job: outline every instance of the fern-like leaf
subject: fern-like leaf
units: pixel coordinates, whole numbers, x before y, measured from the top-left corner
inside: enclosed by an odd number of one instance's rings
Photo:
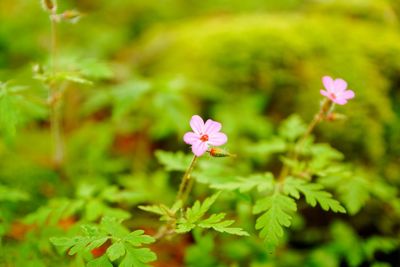
[[[260,237],[264,238],[268,245],[272,247],[276,246],[283,235],[284,231],[284,227],[289,227],[291,224],[292,217],[291,213],[295,212],[297,208],[295,201],[291,198],[279,192],[275,192],[273,195],[269,196],[257,201],[254,207],[253,211],[255,214],[264,213],[256,220],[256,229],[259,230],[261,229],[260,233]]]
[[[228,227],[235,222],[232,220],[224,220],[226,214],[222,213],[214,214],[207,218],[203,218],[212,205],[216,200],[220,193],[217,193],[212,196],[204,200],[204,202],[196,201],[192,207],[188,208],[184,214],[183,218],[179,219],[177,223],[176,230],[177,233],[185,233],[190,231],[197,227],[208,229],[210,228],[216,231],[231,234],[243,236],[249,234],[240,228]]]
[[[217,189],[230,190],[238,190],[241,192],[247,192],[253,189],[253,188],[257,188],[258,192],[272,190],[274,182],[272,173],[266,173],[264,174],[258,174],[252,175],[248,177],[239,177],[234,181],[226,183],[212,185],[210,186]]]
[[[298,199],[300,198],[300,193],[302,193],[305,197],[306,202],[314,208],[318,202],[322,209],[327,211],[332,210],[333,212],[346,213],[345,209],[337,200],[333,199],[331,193],[323,190],[323,186],[317,183],[313,183],[298,179],[296,179],[289,177],[285,180],[284,187],[284,192]]]
[[[225,233],[242,236],[246,236],[250,235],[245,231],[244,232],[241,228],[235,227],[228,227],[231,225],[236,221],[232,220],[224,220],[225,216],[225,213],[220,213],[216,214],[212,214],[209,218],[201,221],[198,225],[199,227],[209,229],[207,228],[211,228],[219,232]]]

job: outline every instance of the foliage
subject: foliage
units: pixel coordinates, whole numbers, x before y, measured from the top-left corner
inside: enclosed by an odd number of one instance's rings
[[[126,228],[122,227],[119,221],[111,217],[104,217],[101,221],[100,225],[82,225],[83,236],[78,236],[71,238],[51,238],[51,242],[62,251],[68,251],[69,256],[78,253],[82,253],[86,251],[90,252],[94,249],[99,247],[109,240],[113,243],[107,248],[105,255],[88,262],[87,266],[112,266],[112,263],[120,259],[118,266],[128,267],[151,266],[146,263],[156,260],[156,254],[147,248],[142,248],[142,244],[149,244],[154,242],[154,238],[144,234],[143,230],[137,230],[130,233]]]
[[[242,236],[248,235],[248,233],[239,228],[234,227],[230,227],[234,222],[234,220],[224,220],[226,213],[217,213],[213,214],[207,218],[203,218],[206,213],[210,208],[211,206],[216,200],[219,194],[214,194],[214,195],[204,200],[203,203],[196,201],[193,206],[188,208],[184,213],[184,216],[177,223],[176,233],[183,233],[188,232],[197,227],[208,229],[210,228],[214,230],[219,232]]]
[[[400,116],[400,95],[398,91],[400,68],[399,2],[393,0],[311,1],[289,0],[211,1],[127,1],[121,0],[43,1],[57,4],[55,10],[41,9],[40,1],[4,0],[0,2],[0,221],[0,266],[219,266],[294,266],[398,266],[400,206],[399,192]],[[189,119],[194,113],[221,122],[229,141],[221,149],[228,157],[214,157],[208,153],[197,159],[190,177],[189,193],[180,199],[176,198],[182,174],[187,171],[193,155],[181,138],[189,128]],[[325,113],[317,125],[309,131],[321,105],[319,91],[322,87],[320,78],[325,75],[344,78],[357,96],[344,106],[337,105]]]
[[[275,246],[283,235],[283,227],[290,227],[292,218],[291,213],[296,211],[297,209],[295,201],[291,198],[287,196],[283,195],[279,193],[276,193],[271,196],[265,198],[255,203],[254,209],[254,213],[258,214],[259,213],[264,212],[257,220],[256,229],[261,229],[260,236],[268,242],[270,247]]]

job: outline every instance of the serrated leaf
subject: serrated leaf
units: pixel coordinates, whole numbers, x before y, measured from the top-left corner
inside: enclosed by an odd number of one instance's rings
[[[70,249],[68,252],[68,255],[73,255],[79,252],[88,251],[92,249],[100,246],[108,239],[103,236],[104,237],[88,237],[80,236],[74,238],[75,243],[74,244]]]
[[[185,171],[188,167],[190,163],[190,161],[192,157],[191,155],[186,155],[180,151],[175,153],[163,151],[161,150],[157,150],[155,154],[160,163],[164,165],[167,171]]]
[[[341,200],[344,204],[349,213],[349,214],[353,215],[357,213],[364,205],[370,197],[369,192],[369,186],[366,180],[361,177],[353,176],[345,181],[338,187],[338,191],[340,195]]]
[[[100,232],[98,227],[96,226],[86,224],[81,226],[82,232],[87,236],[98,236]]]
[[[88,262],[86,266],[89,267],[111,267],[113,266],[111,262],[109,260],[106,254],[102,256]]]
[[[125,254],[125,247],[123,243],[121,242],[117,242],[115,243],[114,243],[108,248],[106,252],[108,257],[111,260],[109,261],[114,261],[121,257]]]
[[[259,192],[264,191],[268,191],[273,189],[274,180],[273,178],[273,174],[271,173],[266,173],[264,174],[258,174],[252,175],[248,177],[238,177],[235,181],[226,183],[216,184],[211,185],[212,188],[228,190],[238,190],[241,192],[247,192],[256,187]]]
[[[122,220],[117,220],[116,218],[110,217],[103,217],[100,224],[101,229],[108,233],[109,234],[114,237],[120,238],[124,238],[129,232],[126,228],[121,225]]]
[[[334,212],[346,213],[346,210],[344,208],[337,200],[333,199],[330,193],[323,190],[323,186],[320,184],[308,182],[299,179],[295,179],[291,177],[285,178],[285,180],[283,189],[285,193],[290,195],[298,199],[301,192],[305,197],[306,202],[314,208],[318,202],[322,209],[327,211],[331,210]]]
[[[132,232],[126,236],[123,240],[130,243],[133,246],[139,246],[143,244],[149,244],[155,242],[155,239],[152,237],[148,235],[145,235],[143,230],[137,230],[133,232]]]
[[[178,220],[176,228],[176,233],[185,233],[193,230],[196,226],[207,229],[211,228],[219,232],[223,232],[231,234],[240,235],[244,236],[249,234],[240,228],[228,227],[235,222],[232,220],[224,220],[225,213],[213,214],[209,217],[205,219],[202,219],[203,217],[217,198],[221,192],[219,192],[204,200],[204,202],[196,201],[194,205],[190,208],[188,208],[184,214],[184,217]]]
[[[187,222],[188,221],[182,221],[178,223],[176,228],[175,231],[177,233],[185,233],[189,232],[195,228],[196,226],[196,224]]]
[[[141,248],[139,249],[127,246],[126,249],[126,254],[119,266],[120,267],[148,267],[151,266],[146,263],[150,262],[155,261],[157,258],[156,254],[149,249],[147,248]]]
[[[98,237],[92,241],[89,245],[87,245],[86,249],[90,251],[91,250],[98,247],[102,246],[110,237],[106,237],[108,236],[104,237]]]
[[[306,131],[307,127],[306,125],[298,115],[292,115],[289,117],[284,121],[282,123],[280,126],[278,131],[280,136],[286,139],[291,142],[295,141],[298,138],[303,135]]]
[[[291,224],[292,217],[291,213],[295,212],[297,208],[294,200],[288,196],[282,194],[277,191],[274,195],[266,197],[262,199],[257,201],[254,207],[253,211],[255,214],[264,213],[256,220],[256,229],[259,230],[261,229],[260,233],[260,237],[264,238],[269,245],[274,246],[278,243],[284,232],[282,227],[289,227]]]
[[[65,251],[69,249],[68,253],[69,255],[73,255],[79,252],[88,251],[89,251],[104,244],[109,238],[110,237],[102,236],[93,237],[83,236],[77,236],[72,238],[60,237],[56,237],[50,238],[50,242],[57,247],[59,247],[61,251]]]
[[[157,258],[156,254],[149,249],[147,248],[133,249],[133,248],[129,250],[133,256],[137,258],[140,261],[144,263],[152,262],[153,261],[157,259]]]
[[[76,243],[76,242],[73,238],[61,237],[53,237],[49,239],[52,244],[60,249],[60,251],[64,252]]]
[[[199,222],[198,227],[209,229],[207,228],[211,228],[219,232],[225,233],[242,236],[248,236],[249,234],[245,231],[240,228],[234,227],[228,227],[234,223],[234,220],[222,220],[226,217],[224,213],[221,213],[217,214],[213,214],[208,218]]]
[[[187,209],[185,215],[186,220],[191,223],[197,222],[201,217],[203,217],[210,208],[214,203],[220,194],[220,192],[217,192],[217,193],[208,198],[206,198],[201,204],[201,202],[197,200],[192,207]]]

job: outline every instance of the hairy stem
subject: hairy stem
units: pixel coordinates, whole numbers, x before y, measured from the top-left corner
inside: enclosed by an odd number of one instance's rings
[[[183,207],[189,195],[193,185],[193,179],[191,179],[191,174],[195,165],[196,161],[198,157],[194,155],[189,166],[184,175],[182,179],[176,199],[176,202],[181,201],[182,201],[181,205]]]
[[[181,202],[181,208],[183,208],[193,186],[193,179],[191,178],[191,174],[195,165],[196,161],[198,157],[194,155],[187,170],[186,171],[182,179],[176,199],[175,204],[179,202]],[[153,237],[157,240],[158,240],[168,235],[174,234],[175,230],[176,218],[174,219],[169,221],[165,224],[160,227],[158,231]]]
[[[325,114],[329,111],[333,104],[333,103],[330,99],[325,98],[321,104],[321,106],[319,112],[315,115],[313,119],[308,126],[306,131],[302,137],[298,140],[294,146],[294,150],[290,151],[288,157],[293,160],[297,160],[300,151],[301,151],[305,141],[310,135],[318,123],[323,119]],[[289,173],[289,168],[287,165],[283,165],[279,176],[277,180],[282,183]]]

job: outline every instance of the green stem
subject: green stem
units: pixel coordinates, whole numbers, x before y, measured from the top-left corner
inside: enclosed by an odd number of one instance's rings
[[[195,165],[196,161],[198,157],[194,155],[194,156],[191,161],[189,166],[184,175],[180,184],[178,193],[176,199],[175,203],[174,205],[180,201],[181,201],[181,210],[182,210],[189,195],[193,186],[194,181],[191,177],[191,174]],[[157,240],[161,239],[165,236],[175,233],[175,230],[176,218],[172,220],[161,226],[158,231],[153,237]]]
[[[290,151],[288,157],[293,160],[297,160],[299,153],[302,149],[304,143],[316,126],[324,117],[325,113],[327,113],[330,109],[333,104],[333,103],[330,99],[325,98],[321,105],[319,112],[315,115],[313,119],[308,126],[306,131],[302,137],[298,140],[294,146],[294,150]],[[287,165],[283,165],[279,176],[278,179],[279,182],[283,182],[288,175],[289,173],[289,168]]]
[[[195,165],[196,161],[198,157],[194,155],[189,166],[184,175],[182,179],[176,199],[176,202],[181,201],[182,201],[181,205],[183,207],[188,197],[193,186],[193,179],[191,179],[191,174]]]
[[[62,126],[62,114],[61,110],[62,104],[62,95],[55,81],[57,69],[56,63],[56,59],[57,55],[56,48],[57,43],[56,24],[54,17],[56,14],[54,10],[50,15],[51,31],[51,50],[50,48],[51,66],[52,78],[50,82],[49,96],[50,114],[50,124],[52,140],[53,152],[53,161],[56,168],[58,168],[62,165],[64,158],[64,142]]]
[[[56,22],[54,18],[53,17],[55,14],[55,12],[53,12],[48,16],[50,17],[51,29],[51,49],[50,54],[51,52],[51,66],[53,78],[55,76],[56,72],[56,36]]]

